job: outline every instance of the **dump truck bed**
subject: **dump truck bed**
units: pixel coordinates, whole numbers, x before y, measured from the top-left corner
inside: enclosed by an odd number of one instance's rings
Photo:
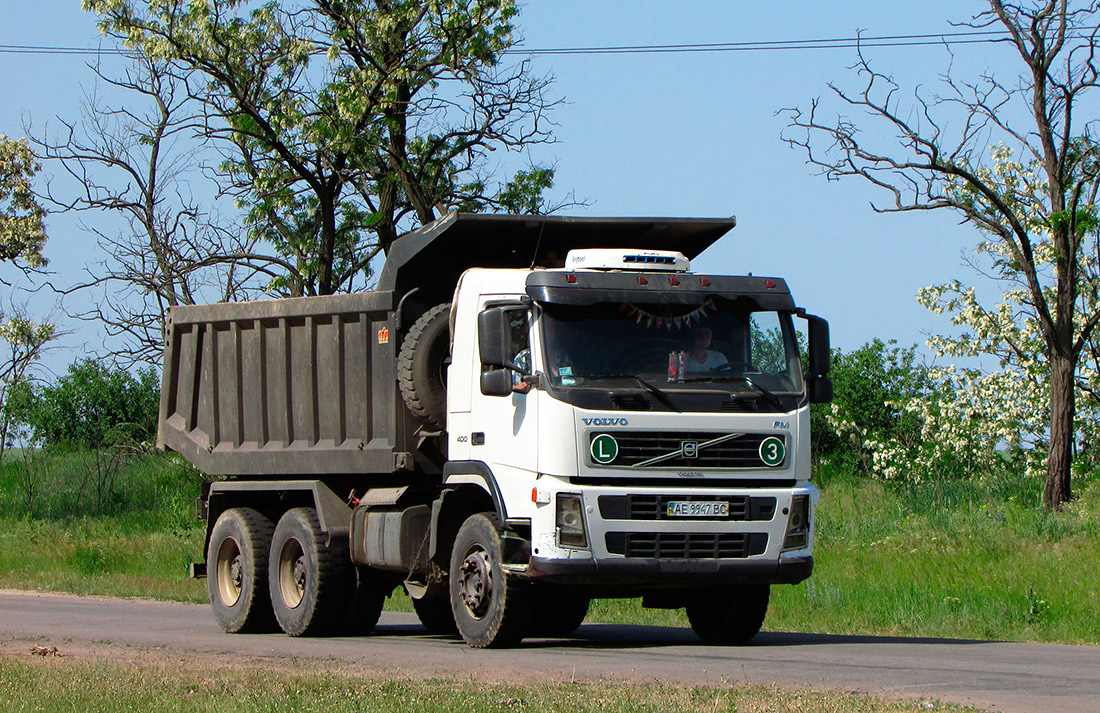
[[[389,291],[354,294],[180,307],[171,309],[167,332],[158,445],[179,452],[205,473],[223,475],[274,475],[388,473],[395,469],[395,414],[399,411],[394,383],[394,339],[389,339],[394,302]]]

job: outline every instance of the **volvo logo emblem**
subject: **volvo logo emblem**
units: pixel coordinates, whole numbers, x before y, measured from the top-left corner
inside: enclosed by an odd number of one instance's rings
[[[685,458],[696,458],[698,454],[698,441],[681,441],[681,455]]]

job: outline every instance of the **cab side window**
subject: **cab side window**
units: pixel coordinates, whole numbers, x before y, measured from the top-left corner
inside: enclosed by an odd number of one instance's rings
[[[528,310],[524,309],[514,309],[507,312],[508,329],[511,343],[511,350],[514,355],[513,362],[520,373],[513,373],[513,378],[517,380],[521,374],[532,374],[532,361],[531,357]]]

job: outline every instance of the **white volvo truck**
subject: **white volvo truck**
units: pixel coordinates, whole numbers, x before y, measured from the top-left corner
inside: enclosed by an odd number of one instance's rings
[[[372,630],[387,595],[403,585],[428,631],[459,634],[473,647],[512,645],[526,636],[566,636],[581,624],[592,598],[641,597],[646,607],[685,608],[693,630],[707,643],[749,641],[762,627],[772,584],[801,582],[811,575],[815,489],[810,480],[810,403],[830,400],[828,323],[799,309],[780,278],[699,274],[688,263],[734,226],[734,219],[577,218],[451,214],[394,242],[375,290],[359,294],[180,307],[169,314],[158,445],[179,452],[211,477],[201,499],[208,530],[205,561],[192,564],[192,576],[207,577],[214,616],[226,632],[282,630],[291,635],[361,634]],[[799,319],[807,324],[806,364],[796,334]]]

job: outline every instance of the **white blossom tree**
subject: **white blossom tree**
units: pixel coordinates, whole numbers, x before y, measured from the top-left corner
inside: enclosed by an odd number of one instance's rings
[[[36,156],[26,140],[11,139],[0,133],[0,261],[10,261],[32,269],[45,266],[47,260],[41,255],[46,238],[44,223],[45,212],[37,202],[32,187],[32,180],[39,167]]]
[[[998,307],[982,308],[963,285],[927,292],[925,300],[962,315],[962,323],[981,329],[953,343],[941,342],[945,354],[992,354],[1001,360],[1002,369],[1044,390],[1043,424],[1027,423],[1029,438],[1047,440],[1044,503],[1055,509],[1071,497],[1071,468],[1075,451],[1079,366],[1093,339],[1100,313],[1089,296],[1099,291],[1096,203],[1100,152],[1092,112],[1085,109],[1100,76],[1096,59],[1099,3],[1072,5],[1066,0],[1013,3],[991,0],[965,25],[985,30],[996,29],[1020,61],[1010,79],[990,72],[970,80],[944,75],[939,95],[917,89],[911,103],[903,100],[898,84],[873,68],[862,52],[856,67],[863,88],[851,93],[830,84],[835,99],[893,135],[890,146],[879,147],[846,115],[827,118],[819,100],[805,110],[791,110],[785,140],[832,180],[857,176],[886,191],[891,203],[872,207],[880,213],[950,209],[979,230],[981,260],[974,264],[1003,284],[1006,300]]]
[[[24,270],[43,268],[48,262],[41,253],[47,238],[44,222],[45,211],[37,201],[31,184],[39,168],[37,157],[26,140],[12,139],[0,134],[0,262],[9,262]],[[0,339],[7,344],[7,353],[0,357],[0,458],[1,460],[9,438],[10,420],[6,405],[12,390],[24,382],[31,366],[39,357],[46,344],[56,337],[56,327],[48,322],[34,323],[21,310],[10,316],[0,315]]]
[[[12,434],[14,423],[13,415],[9,407],[9,397],[17,390],[26,385],[30,369],[39,358],[49,342],[57,336],[56,327],[48,322],[35,323],[29,319],[20,311],[10,316],[0,315],[0,337],[7,345],[7,351],[0,358],[0,460],[2,460]]]

